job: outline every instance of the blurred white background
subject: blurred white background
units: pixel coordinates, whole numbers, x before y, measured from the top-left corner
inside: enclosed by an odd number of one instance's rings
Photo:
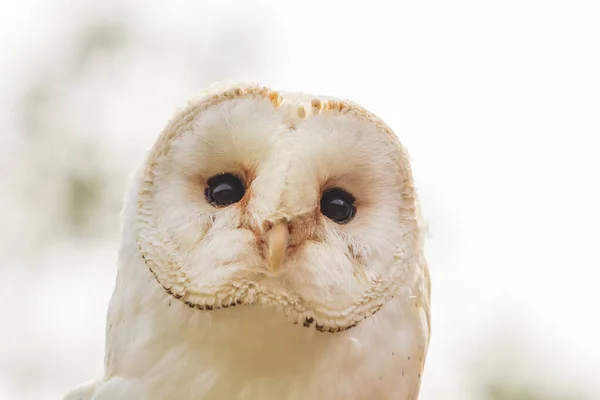
[[[596,1],[511,0],[499,1],[298,1],[131,1],[3,0],[0,6],[0,283],[0,399],[58,399],[79,382],[100,376],[102,371],[105,313],[115,278],[119,209],[127,178],[175,110],[206,85],[218,80],[253,81],[278,89],[305,91],[353,99],[390,123],[410,152],[430,234],[427,246],[433,281],[433,333],[421,400],[591,400],[600,398],[600,119],[600,4]]]

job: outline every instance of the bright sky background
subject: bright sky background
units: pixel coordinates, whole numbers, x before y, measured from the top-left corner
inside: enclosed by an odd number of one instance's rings
[[[409,151],[430,232],[428,250],[433,282],[433,335],[421,399],[479,400],[472,387],[473,376],[499,374],[510,381],[537,385],[551,392],[576,391],[589,399],[600,398],[600,272],[600,3],[593,1],[443,1],[397,2],[370,0],[366,2],[305,0],[301,2],[171,1],[131,3],[139,29],[150,39],[167,45],[165,60],[137,75],[134,64],[119,84],[126,86],[128,93],[114,92],[108,101],[116,111],[112,140],[122,141],[121,159],[136,160],[150,144],[175,109],[199,88],[154,79],[166,70],[182,71],[185,41],[209,36],[216,21],[232,20],[248,35],[258,35],[269,47],[257,55],[249,51],[230,58],[233,65],[241,58],[259,57],[251,70],[233,68],[224,79],[259,82],[276,89],[297,90],[353,99],[384,119],[396,132]],[[41,261],[45,276],[29,285],[22,265],[12,260],[4,267],[0,311],[4,324],[0,336],[0,371],[8,371],[14,360],[29,358],[40,368],[20,379],[0,373],[0,398],[56,399],[79,380],[95,378],[102,368],[104,317],[115,273],[116,242],[109,240],[106,245],[82,249],[75,242],[56,247]],[[1,75],[0,121],[8,126],[13,105],[10,94],[36,65],[34,59],[65,51],[69,42],[62,42],[73,23],[81,9],[62,1],[23,1],[0,4],[0,71]],[[86,263],[85,272],[60,269]],[[260,21],[258,31],[247,28],[249,19]],[[31,382],[38,382],[39,391],[24,388]],[[32,302],[27,306],[11,306],[17,302]]]

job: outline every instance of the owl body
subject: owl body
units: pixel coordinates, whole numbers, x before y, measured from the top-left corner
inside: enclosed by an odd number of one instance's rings
[[[396,137],[382,121],[358,106],[342,101],[281,94],[262,87],[245,85],[210,91],[177,114],[159,138],[145,162],[133,178],[125,203],[118,273],[115,290],[108,309],[105,377],[76,389],[66,399],[207,399],[346,399],[417,399],[429,341],[429,275],[422,249],[422,233],[408,160]],[[234,203],[220,204],[222,193],[231,194],[234,187],[241,193]]]

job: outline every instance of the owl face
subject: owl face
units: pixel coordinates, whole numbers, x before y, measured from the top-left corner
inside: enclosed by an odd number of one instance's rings
[[[262,87],[243,86],[210,93],[192,103],[172,120],[153,147],[144,170],[138,199],[137,240],[144,261],[164,289],[191,307],[212,311],[225,307],[248,307],[263,305],[286,315],[290,322],[328,332],[344,331],[373,314],[391,298],[409,289],[416,278],[416,266],[422,258],[411,174],[407,158],[396,137],[382,121],[357,105],[342,101],[307,98],[303,95],[281,94]]]

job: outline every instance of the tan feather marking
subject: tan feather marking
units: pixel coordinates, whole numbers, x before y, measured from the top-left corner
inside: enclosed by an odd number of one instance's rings
[[[282,101],[282,96],[278,95],[280,94],[276,92],[271,92],[268,97],[269,99],[273,104],[276,108],[279,107]]]
[[[313,99],[312,98],[311,103],[312,110],[314,114],[318,114],[321,110],[323,107],[323,103],[318,99]]]
[[[336,100],[329,100],[327,103],[327,108],[331,110],[338,111],[341,109],[340,104],[341,104],[340,101]]]
[[[306,110],[304,106],[300,105],[299,105],[297,109],[297,113],[298,117],[303,119],[304,118],[306,117]]]

